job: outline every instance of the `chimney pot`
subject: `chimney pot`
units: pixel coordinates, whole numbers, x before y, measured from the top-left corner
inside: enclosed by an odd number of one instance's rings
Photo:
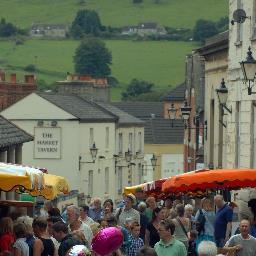
[[[12,73],[10,76],[11,83],[16,83],[17,81],[16,77],[16,73]]]
[[[5,81],[5,72],[2,70],[0,70],[0,81]]]
[[[35,79],[34,75],[25,75],[25,83],[34,84],[35,83]]]

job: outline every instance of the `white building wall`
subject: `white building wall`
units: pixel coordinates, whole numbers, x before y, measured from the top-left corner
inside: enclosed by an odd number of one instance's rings
[[[184,158],[183,154],[162,154],[161,157],[161,178],[167,178],[176,175],[181,174],[185,171],[183,169],[184,163],[183,165]]]
[[[115,140],[115,123],[80,123],[79,132],[80,130],[79,141],[80,148],[79,150],[82,162],[91,162],[92,160],[89,148],[90,148],[89,137],[90,129],[93,129],[94,137],[93,141],[98,149],[97,159],[96,159],[95,163],[81,163],[81,170],[80,191],[85,193],[87,196],[89,193],[88,187],[89,185],[89,171],[92,170],[93,172],[93,194],[89,196],[98,196],[102,198],[115,198],[117,191],[115,180],[115,170],[114,161],[115,143],[113,143]],[[106,130],[107,126],[109,129],[109,145],[106,149]],[[109,189],[108,193],[106,193],[106,178],[109,182]],[[107,167],[109,170],[109,178],[105,177],[105,170]]]
[[[121,132],[123,141],[122,143],[123,147],[123,151],[117,161],[117,168],[122,165],[122,173],[123,187],[135,185],[139,184],[143,182],[142,173],[142,169],[144,149],[144,127],[131,126],[133,127],[120,127],[116,129],[116,149],[115,154],[119,155],[119,135]],[[132,153],[132,159],[131,163],[135,164],[129,166],[125,159],[125,153],[129,149]],[[118,179],[118,176],[115,178]],[[131,142],[132,137],[132,144]]]
[[[226,168],[248,168],[253,167],[253,158],[254,154],[253,139],[255,133],[253,115],[253,105],[256,99],[256,94],[248,95],[247,90],[247,86],[242,82],[243,76],[239,62],[245,60],[247,55],[248,47],[251,46],[254,58],[256,57],[256,49],[254,29],[255,27],[255,16],[256,0],[230,0],[229,2],[230,6],[229,13],[230,20],[232,20],[234,11],[241,8],[245,10],[247,16],[252,18],[250,19],[246,19],[243,24],[236,23],[230,26],[229,57],[229,71],[228,73],[229,89],[228,105],[232,106],[232,115],[229,115],[227,121],[228,126],[227,129],[226,142],[227,146],[226,151]],[[251,214],[247,206],[247,201],[252,198],[256,198],[256,194],[254,189],[249,190],[243,190],[239,191],[237,196],[240,215],[243,216],[250,216]],[[255,86],[252,91],[256,91]]]
[[[61,143],[60,152],[60,157],[51,158],[53,155],[49,153],[51,157],[43,158],[35,158],[34,149],[34,142],[24,144],[23,153],[23,163],[46,168],[53,174],[63,176],[68,179],[71,189],[78,190],[88,196],[93,197],[110,198],[118,200],[122,197],[122,187],[130,185],[139,184],[141,181],[141,163],[143,162],[144,142],[144,127],[129,127],[117,128],[115,122],[109,123],[100,122],[96,123],[85,123],[81,122],[74,116],[64,111],[36,94],[31,94],[2,112],[2,115],[32,135],[34,135],[35,129],[39,125],[44,130],[55,129],[52,126],[52,121],[57,121],[56,129],[60,129],[61,136],[59,143]],[[117,167],[115,169],[115,160],[114,155],[118,153],[118,133],[123,133],[123,156],[119,158],[117,165],[122,166],[122,173],[121,185],[119,179]],[[133,156],[132,161],[133,165],[128,168],[124,155],[128,148],[132,150]],[[90,148],[94,142],[98,150],[97,157],[94,164],[91,159]],[[132,145],[129,145],[129,137],[132,138]],[[131,177],[131,183],[128,183],[129,174]],[[81,157],[80,164],[79,170],[79,157]],[[93,138],[89,137],[93,134]],[[138,140],[141,136],[141,141]]]

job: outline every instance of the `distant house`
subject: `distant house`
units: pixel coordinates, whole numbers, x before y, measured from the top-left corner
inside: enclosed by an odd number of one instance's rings
[[[138,28],[137,26],[126,26],[122,28],[122,30],[121,34],[124,35],[133,35],[137,34]]]
[[[46,24],[35,24],[33,25],[32,26],[30,32],[31,37],[38,37],[57,38],[65,38],[67,37],[68,27],[67,25],[59,24],[52,25]]]
[[[144,36],[155,35],[166,35],[167,33],[164,27],[157,24],[158,23],[152,22],[143,22],[145,23],[140,23],[136,26],[126,26],[122,28],[122,30],[121,34],[124,35],[138,35],[144,37]]]
[[[139,23],[137,29],[137,34],[141,36],[156,35],[166,35],[167,33],[164,27],[157,24],[158,23],[152,22],[142,22],[144,23]]]

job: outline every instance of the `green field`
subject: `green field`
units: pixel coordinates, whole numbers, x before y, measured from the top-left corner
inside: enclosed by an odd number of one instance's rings
[[[142,21],[154,21],[163,25],[177,28],[182,27],[190,28],[194,26],[196,20],[202,18],[215,21],[221,17],[228,15],[228,0],[160,0],[160,4],[154,4],[155,0],[144,0],[143,4],[136,5],[132,4],[132,0],[86,0],[84,5],[79,4],[80,0],[0,0],[0,17],[3,17],[21,27],[30,27],[32,23],[61,23],[70,24],[74,18],[77,11],[82,8],[94,9],[98,12],[104,25],[110,25],[118,27],[135,24]]]
[[[107,47],[111,50],[113,58],[112,73],[119,81],[122,84],[126,84],[134,78],[142,79],[154,82],[157,88],[162,89],[176,85],[184,80],[185,66],[185,55],[191,52],[191,50],[197,47],[196,43],[176,42],[136,42],[124,40],[110,40],[106,42]],[[24,45],[16,46],[13,42],[5,41],[0,41],[0,66],[4,67],[10,66],[24,67],[29,64],[35,64],[40,71],[46,71],[37,73],[37,79],[42,79],[50,83],[64,78],[67,71],[73,72],[73,57],[75,49],[79,42],[70,40],[65,41],[45,40],[27,40]],[[114,88],[112,95],[114,100],[119,99],[121,88]],[[14,68],[20,78],[24,75],[24,71]],[[13,72],[9,68],[9,72]]]

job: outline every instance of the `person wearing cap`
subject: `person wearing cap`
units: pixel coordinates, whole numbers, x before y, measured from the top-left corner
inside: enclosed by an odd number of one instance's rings
[[[121,208],[117,209],[116,213],[116,217],[118,221],[119,225],[123,226],[124,228],[127,219],[131,219],[134,223],[135,221],[139,223],[140,223],[140,215],[138,211],[133,208],[134,205],[136,205],[136,197],[132,194],[128,194],[125,199],[125,204],[123,208]]]

